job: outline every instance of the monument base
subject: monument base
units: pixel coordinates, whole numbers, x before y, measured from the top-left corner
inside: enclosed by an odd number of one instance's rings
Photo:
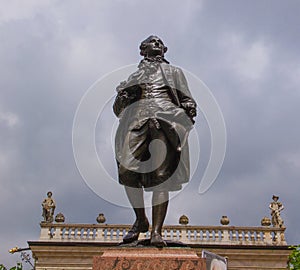
[[[122,248],[118,248],[106,249],[102,255],[93,257],[93,270],[205,270],[206,268],[205,259],[198,257],[195,251],[189,248],[163,248],[161,249],[152,247],[146,248],[131,248],[126,247]]]

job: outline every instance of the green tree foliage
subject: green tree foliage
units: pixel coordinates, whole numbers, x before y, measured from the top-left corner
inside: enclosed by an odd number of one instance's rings
[[[296,246],[292,246],[290,247],[292,250],[291,254],[289,256],[288,265],[288,269],[293,270],[300,270],[300,245]]]
[[[10,270],[22,270],[23,268],[22,269],[22,264],[21,263],[17,263],[17,265],[9,269]],[[9,270],[2,264],[0,264],[0,270]]]

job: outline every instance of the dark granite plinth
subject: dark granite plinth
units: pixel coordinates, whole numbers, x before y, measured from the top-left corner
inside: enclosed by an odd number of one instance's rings
[[[128,248],[122,248],[108,249],[100,256],[95,256],[93,262],[93,270],[206,270],[205,260],[197,256],[196,252],[188,248],[165,248],[161,249],[155,248]]]

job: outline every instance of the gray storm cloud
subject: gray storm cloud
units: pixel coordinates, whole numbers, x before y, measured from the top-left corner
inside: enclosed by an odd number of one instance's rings
[[[299,204],[300,149],[299,106],[300,90],[299,28],[299,1],[293,0],[283,2],[278,0],[230,1],[205,0],[199,1],[151,1],[104,1],[88,0],[47,1],[31,0],[22,2],[9,0],[0,2],[0,135],[0,169],[1,263],[12,265],[18,259],[18,255],[9,255],[7,250],[15,245],[26,246],[28,241],[39,238],[39,223],[41,219],[41,202],[50,189],[57,204],[57,212],[64,212],[67,222],[95,223],[95,219],[100,212],[105,213],[108,223],[131,223],[133,218],[131,210],[115,206],[101,199],[85,184],[76,168],[72,147],[72,126],[76,108],[87,89],[100,77],[122,66],[138,62],[140,58],[138,48],[140,41],[150,34],[156,34],[161,37],[169,48],[166,58],[174,65],[180,66],[194,73],[209,87],[221,108],[227,128],[227,148],[225,161],[219,176],[213,186],[203,196],[197,193],[199,181],[203,175],[209,152],[209,129],[202,115],[197,118],[201,150],[200,161],[193,178],[185,190],[171,201],[166,223],[176,224],[181,213],[188,215],[192,224],[204,224],[217,225],[222,215],[228,215],[232,225],[259,225],[262,217],[269,214],[268,206],[273,194],[278,194],[285,207],[282,215],[287,227],[287,240],[289,244],[300,243],[300,233],[298,227],[300,216],[297,208]],[[112,96],[116,89],[111,89]],[[100,149],[102,141],[98,140]]]

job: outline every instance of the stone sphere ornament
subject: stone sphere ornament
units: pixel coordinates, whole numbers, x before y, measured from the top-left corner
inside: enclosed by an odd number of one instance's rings
[[[96,221],[100,224],[105,222],[106,220],[106,219],[103,213],[100,213],[97,218]]]
[[[55,220],[57,223],[61,223],[65,222],[65,218],[63,214],[62,213],[58,213],[55,218]]]
[[[182,215],[179,219],[179,224],[183,225],[187,225],[189,223],[189,219],[186,215]]]
[[[221,224],[224,225],[228,225],[230,222],[229,218],[225,215],[223,216],[222,217],[220,221]]]
[[[264,226],[271,226],[271,222],[270,218],[266,217],[263,217],[261,221],[261,225]]]

